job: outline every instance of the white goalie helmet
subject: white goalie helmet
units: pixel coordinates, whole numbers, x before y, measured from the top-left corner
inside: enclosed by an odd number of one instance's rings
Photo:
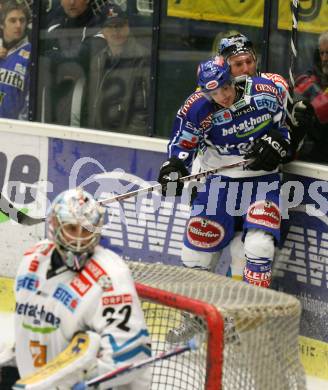
[[[74,270],[79,270],[83,268],[85,264],[92,254],[101,237],[101,231],[104,221],[104,208],[87,192],[80,188],[65,191],[58,195],[52,203],[50,212],[48,216],[48,236],[55,244],[58,251],[67,267]]]

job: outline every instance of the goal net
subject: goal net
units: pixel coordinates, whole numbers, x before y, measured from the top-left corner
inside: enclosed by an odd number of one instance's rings
[[[157,362],[153,366],[152,390],[190,389],[223,390],[306,390],[305,375],[299,358],[298,337],[301,308],[298,300],[290,295],[263,288],[256,287],[208,272],[164,265],[128,262],[134,278],[137,283],[137,289],[142,302],[147,324],[151,334],[153,353],[157,354],[165,350],[169,350],[191,338],[196,339],[200,346],[196,351],[187,352],[181,355]],[[178,340],[172,338],[172,332]]]

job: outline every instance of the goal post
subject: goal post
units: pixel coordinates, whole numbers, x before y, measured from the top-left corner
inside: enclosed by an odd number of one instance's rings
[[[253,286],[205,271],[195,270],[174,266],[129,261],[128,263],[137,287],[152,341],[152,348],[155,355],[173,347],[168,341],[167,336],[172,329],[177,328],[187,319],[193,326],[193,334],[202,341],[199,348],[162,362],[158,362],[152,366],[153,373],[152,390],[186,390],[222,389],[227,390],[241,389],[246,390],[306,390],[305,374],[300,361],[298,342],[301,309],[300,302],[293,296],[272,290]]]
[[[202,357],[206,360],[206,364],[202,363],[206,368],[205,374],[203,379],[204,385],[203,389],[210,390],[221,390],[223,347],[224,320],[215,306],[202,301],[190,298],[184,296],[148,286],[137,282],[136,287],[139,296],[144,302],[143,306],[146,316],[147,323],[150,328],[154,344],[154,338],[158,340],[158,331],[162,330],[166,331],[170,330],[165,320],[168,318],[168,310],[163,308],[166,307],[178,310],[182,312],[187,312],[195,316],[202,318],[207,331],[206,344],[206,357]],[[162,313],[165,309],[166,313],[164,320],[154,326],[154,322],[150,322],[149,310],[156,310],[156,320],[163,319]],[[146,302],[158,303],[162,308],[147,305]],[[203,330],[202,323],[199,323],[198,331],[200,334]],[[192,370],[192,365],[186,368]],[[189,354],[197,354],[191,351]],[[186,363],[186,356],[183,358]],[[162,343],[166,341],[163,338]],[[153,378],[153,387],[155,381]],[[170,314],[172,319],[172,311]],[[201,334],[198,336],[203,337]],[[157,332],[154,330],[157,328]]]

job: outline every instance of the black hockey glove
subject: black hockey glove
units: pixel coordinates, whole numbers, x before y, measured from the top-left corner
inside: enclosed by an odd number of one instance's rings
[[[291,120],[293,125],[302,129],[305,133],[313,127],[317,121],[317,120],[314,109],[310,102],[306,100],[301,100],[294,103],[292,108],[291,115]]]
[[[162,186],[162,192],[163,196],[181,196],[184,185],[184,183],[179,181],[179,178],[189,175],[188,171],[181,160],[176,157],[171,157],[168,161],[164,162],[160,169],[158,181]]]
[[[0,386],[1,390],[11,390],[16,381],[19,380],[20,376],[19,375],[18,370],[16,367],[8,366],[2,366],[4,367],[0,367]]]
[[[280,163],[285,159],[289,150],[289,143],[282,135],[279,131],[275,129],[271,129],[268,133],[264,135],[260,138],[256,139],[253,147],[250,152],[247,153],[245,157],[247,159],[255,159],[251,163],[247,165],[247,169],[254,170],[260,170],[271,171],[277,168]]]

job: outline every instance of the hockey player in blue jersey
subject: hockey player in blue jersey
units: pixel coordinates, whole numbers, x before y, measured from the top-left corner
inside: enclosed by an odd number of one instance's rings
[[[243,157],[251,158],[252,162],[246,167],[240,167],[224,170],[223,176],[213,176],[208,178],[203,189],[199,192],[192,206],[191,215],[186,227],[182,252],[182,261],[184,266],[214,271],[222,249],[229,244],[234,235],[236,215],[243,218],[243,237],[246,262],[243,275],[244,282],[263,287],[270,287],[272,263],[275,247],[280,238],[280,207],[279,198],[280,186],[279,165],[289,151],[289,132],[284,123],[285,113],[282,100],[277,88],[270,80],[260,77],[247,77],[244,83],[235,84],[231,75],[229,65],[220,57],[206,62],[200,67],[199,80],[200,91],[193,93],[179,110],[175,119],[172,136],[168,146],[168,159],[161,167],[158,181],[162,184],[164,196],[175,178],[187,175],[195,156],[199,156],[201,168],[205,170],[237,162]],[[176,181],[176,195],[181,195],[183,184]]]
[[[28,100],[30,76],[30,65],[31,45],[28,41],[27,30],[27,26],[29,18],[29,11],[24,5],[11,2],[5,5],[1,11],[2,44],[0,46],[0,117],[12,119],[28,119]]]

